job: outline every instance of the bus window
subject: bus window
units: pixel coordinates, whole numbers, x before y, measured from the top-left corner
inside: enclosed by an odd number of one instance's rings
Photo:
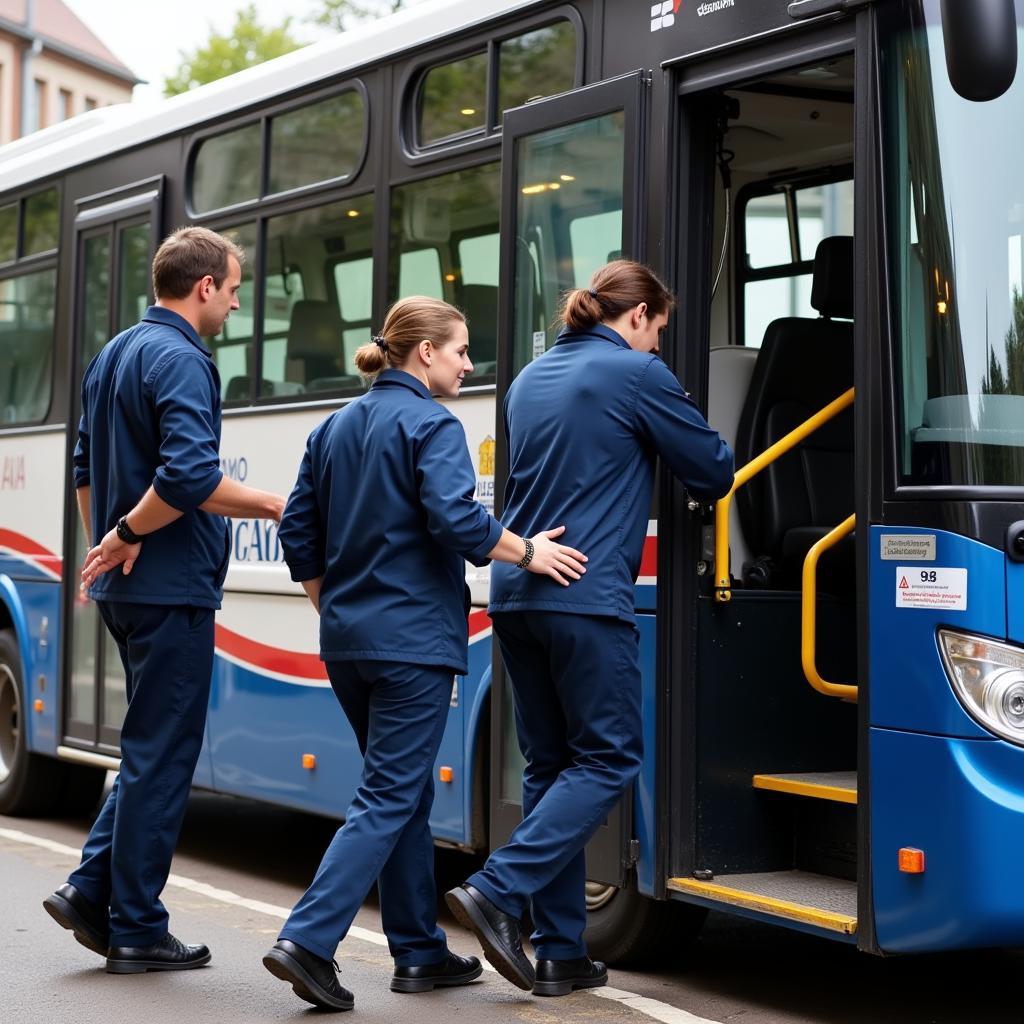
[[[347,323],[337,296],[327,291],[336,280],[334,270],[338,253],[354,252],[362,255],[372,251],[373,229],[373,196],[362,196],[270,219],[267,228],[266,272],[262,326],[262,394],[278,395],[359,389],[360,380],[349,372],[357,341],[366,341],[367,316],[360,316],[355,324]],[[363,275],[366,291],[362,298],[352,295],[345,301],[360,310],[369,307],[372,272]]]
[[[17,254],[17,241],[18,209],[17,204],[0,207],[0,263],[8,262],[15,259]]]
[[[455,61],[431,68],[423,78],[418,97],[418,143],[423,146],[484,130],[486,115],[488,58],[485,51]]]
[[[56,189],[49,189],[26,198],[24,205],[23,243],[22,256],[28,256],[56,250],[59,242],[59,210],[58,193]]]
[[[364,147],[366,119],[365,103],[361,92],[351,89],[320,102],[279,115],[271,120],[270,167],[269,193],[277,193],[319,182],[350,177],[361,160]]]
[[[254,306],[254,270],[257,260],[258,231],[255,222],[220,231],[245,250],[246,258],[242,266],[242,282],[238,293],[240,308],[231,314],[217,335],[207,340],[220,376],[223,401],[228,402],[249,399],[253,351],[252,347],[256,312]]]
[[[557,94],[574,88],[576,75],[576,34],[571,22],[562,21],[502,42],[498,49],[499,70],[497,115],[499,119],[504,110],[519,106],[530,100]]]
[[[343,323],[342,336],[345,355],[345,373],[351,375],[359,374],[354,362],[354,352],[371,338],[373,257],[368,255],[339,262],[335,265],[333,275],[338,307]]]
[[[745,204],[743,222],[747,269],[762,271],[754,280],[746,279],[743,284],[744,327],[743,336],[745,345],[759,347],[767,327],[774,320],[785,317],[815,318],[817,314],[810,304],[812,278],[811,261],[818,243],[825,237],[853,234],[853,183],[850,179],[793,189],[785,186],[768,194],[756,195]],[[786,190],[791,191],[796,219],[796,244],[794,248]]]
[[[85,239],[83,255],[84,279],[81,368],[82,372],[111,337],[109,310],[110,258],[111,240],[108,232]]]
[[[144,314],[149,303],[149,292],[151,249],[151,227],[148,221],[122,229],[120,241],[119,295],[117,333],[137,324]]]
[[[54,331],[54,297],[56,289],[56,269],[49,269],[0,281],[0,425],[39,422],[45,417],[50,404]]]
[[[437,249],[420,249],[401,253],[399,268],[399,296],[412,295],[421,295],[439,299],[444,299],[444,292],[440,260]]]
[[[198,214],[259,198],[260,188],[261,146],[261,124],[255,123],[226,133],[206,139],[200,145],[193,161],[191,187],[191,205]]]
[[[624,116],[620,111],[532,135],[520,142],[516,178],[518,185],[518,233],[525,244],[517,247],[514,369],[518,370],[553,343],[556,330],[552,327],[562,292],[586,283],[595,268],[621,255],[624,166]]]

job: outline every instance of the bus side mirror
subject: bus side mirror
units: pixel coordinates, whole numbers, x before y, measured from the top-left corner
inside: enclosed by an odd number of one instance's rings
[[[1007,91],[1013,82],[1017,66],[1017,26],[1014,0],[941,0],[941,13],[947,72],[954,90],[965,99],[982,102],[997,98]]]
[[[1006,552],[1011,561],[1018,562],[1024,562],[1024,521],[1018,521],[1008,525],[1006,533]]]

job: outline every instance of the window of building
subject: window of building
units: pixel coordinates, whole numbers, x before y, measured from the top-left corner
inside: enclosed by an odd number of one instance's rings
[[[269,193],[281,192],[319,182],[350,177],[358,166],[364,149],[366,128],[366,107],[362,93],[353,89],[319,102],[279,115],[271,120],[270,172]]]
[[[33,108],[28,131],[34,131],[47,126],[47,83],[39,79],[34,79]]]
[[[62,88],[59,92],[59,117],[61,121],[66,120],[73,116],[74,112],[73,107],[73,97],[70,91]]]
[[[98,101],[95,99],[87,96],[84,100],[84,110],[89,111],[96,109],[98,106]]]
[[[56,288],[56,269],[46,269],[38,272],[0,280],[0,424],[7,425],[42,421],[50,405],[54,338],[54,296]]]

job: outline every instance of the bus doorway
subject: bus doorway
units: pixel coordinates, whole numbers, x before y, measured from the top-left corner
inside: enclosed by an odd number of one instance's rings
[[[695,616],[686,642],[663,632],[672,698],[666,721],[684,724],[684,738],[667,746],[670,834],[666,892],[703,905],[778,919],[816,933],[855,942],[858,912],[858,787],[857,626],[862,607],[854,534],[857,464],[854,441],[854,201],[855,79],[853,54],[834,50],[812,61],[725,84],[699,91],[682,90],[682,257],[676,287],[681,299],[679,369],[685,385],[698,392],[706,367],[708,419],[736,451],[737,487],[714,511],[682,506],[672,521],[696,524],[688,538],[662,553],[660,567],[696,565],[696,572],[672,571],[664,607]]]

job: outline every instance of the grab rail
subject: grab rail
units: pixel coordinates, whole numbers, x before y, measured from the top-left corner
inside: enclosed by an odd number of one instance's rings
[[[802,576],[801,615],[801,662],[806,679],[815,690],[826,695],[856,701],[858,696],[857,685],[831,683],[821,677],[816,668],[816,582],[817,564],[821,555],[854,530],[856,516],[851,515],[812,546],[805,557]]]
[[[851,388],[737,471],[730,492],[716,503],[715,516],[716,537],[715,542],[715,601],[728,602],[731,598],[731,580],[729,570],[729,514],[734,493],[741,486],[767,466],[800,443],[803,439],[853,404],[855,389]]]

